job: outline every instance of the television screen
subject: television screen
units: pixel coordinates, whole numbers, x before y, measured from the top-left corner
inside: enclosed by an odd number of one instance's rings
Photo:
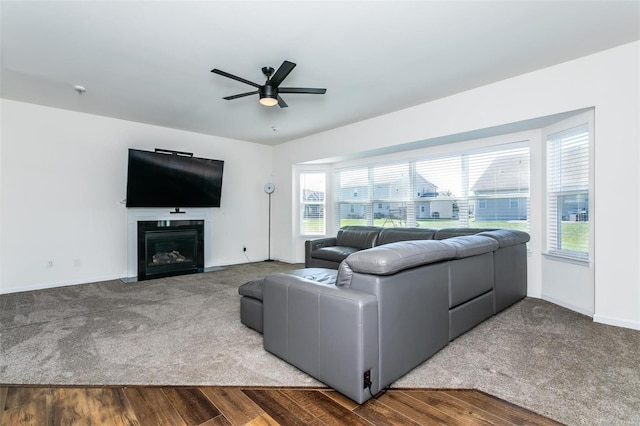
[[[220,160],[207,159],[172,153],[143,151],[129,148],[126,203],[126,207],[169,207],[173,208],[188,207],[220,207],[223,170],[224,162]]]

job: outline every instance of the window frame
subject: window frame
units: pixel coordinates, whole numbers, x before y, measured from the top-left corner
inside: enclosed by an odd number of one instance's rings
[[[330,173],[326,170],[314,168],[312,169],[302,169],[297,172],[297,189],[298,227],[298,235],[302,237],[318,237],[326,235],[328,222],[327,217],[327,200],[330,195],[328,193]],[[320,174],[324,176],[324,195],[321,201],[315,200],[312,201],[304,200],[304,189],[302,180],[305,175],[320,175]],[[305,229],[305,212],[309,210],[305,206],[315,206],[320,205],[323,212],[321,219],[322,219],[321,229],[317,232],[306,232],[309,228]]]
[[[544,128],[541,141],[543,157],[542,161],[544,182],[542,186],[543,194],[543,243],[542,252],[544,256],[554,259],[588,266],[592,263],[595,244],[594,232],[595,216],[595,199],[594,154],[595,150],[594,117],[594,111],[590,110]],[[551,136],[559,134],[568,134],[571,130],[585,125],[588,130],[588,182],[587,189],[558,191],[552,191],[549,187],[549,179],[553,178],[549,166],[550,157],[549,140]],[[558,213],[558,201],[551,203],[550,199],[554,193],[556,199],[582,195],[586,193],[587,200],[587,220],[582,222],[587,228],[586,251],[579,251],[558,247],[558,243],[563,243],[549,230],[553,222],[555,228],[563,224],[557,225],[558,221],[563,222],[562,213]],[[554,212],[550,210],[555,206]],[[559,234],[557,228],[555,234]]]

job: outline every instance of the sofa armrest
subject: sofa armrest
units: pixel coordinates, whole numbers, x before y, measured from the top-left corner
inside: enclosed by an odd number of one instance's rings
[[[325,247],[335,246],[337,242],[337,237],[327,237],[325,238],[321,238],[310,240],[305,240],[305,267],[311,267],[311,252],[320,248]]]
[[[272,353],[359,403],[363,402],[371,397],[369,390],[364,387],[363,376],[366,371],[371,371],[371,391],[374,395],[380,390],[378,384],[378,304],[375,295],[311,281],[304,278],[285,274],[275,274],[266,277],[264,285],[264,349]]]

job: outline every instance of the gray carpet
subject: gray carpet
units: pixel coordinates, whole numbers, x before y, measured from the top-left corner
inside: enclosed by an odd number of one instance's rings
[[[320,383],[263,350],[261,336],[240,324],[238,285],[269,273],[291,269],[300,265],[261,262],[229,266],[220,271],[127,284],[115,281],[4,295],[0,296],[0,384],[79,385],[215,385],[316,386]],[[573,425],[640,425],[640,332],[593,323],[589,318],[538,299],[526,299],[457,339],[429,360],[396,382],[393,387],[477,388],[565,423]]]

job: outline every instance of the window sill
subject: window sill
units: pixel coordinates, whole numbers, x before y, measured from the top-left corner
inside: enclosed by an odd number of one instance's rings
[[[328,236],[325,234],[299,234],[299,238],[310,239],[326,238]]]
[[[543,253],[543,257],[544,257],[550,260],[556,261],[573,264],[580,266],[590,267],[592,262],[587,259],[583,259],[572,257],[565,256],[560,254],[548,253]]]

